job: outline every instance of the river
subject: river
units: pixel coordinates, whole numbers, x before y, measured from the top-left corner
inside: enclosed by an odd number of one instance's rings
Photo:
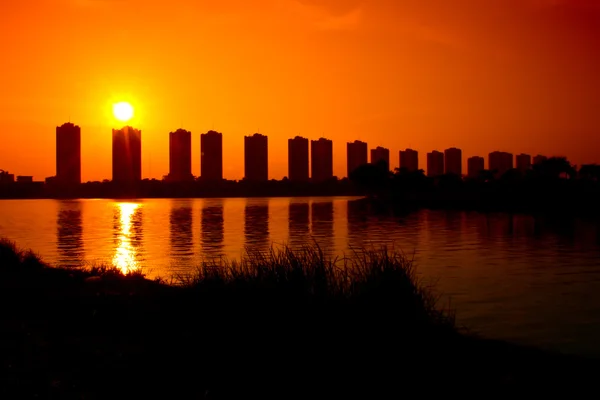
[[[374,213],[365,202],[354,198],[314,198],[199,199],[151,199],[132,202],[107,200],[0,200],[0,236],[14,240],[20,247],[32,249],[50,264],[62,266],[74,266],[98,263],[114,264],[123,269],[140,268],[150,277],[170,277],[191,272],[202,258],[239,258],[246,248],[253,251],[286,244],[295,247],[315,242],[332,256],[352,255],[353,249],[387,246],[414,258],[422,282],[433,285],[440,296],[440,306],[455,309],[458,323],[481,335],[570,353],[600,357],[600,252],[600,224],[591,221],[506,214],[484,214],[472,212],[423,210],[399,217]]]

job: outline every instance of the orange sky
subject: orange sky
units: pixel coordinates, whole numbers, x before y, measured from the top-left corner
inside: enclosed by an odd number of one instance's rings
[[[334,174],[345,176],[345,142],[357,139],[366,140],[371,148],[381,144],[391,149],[392,168],[397,166],[397,150],[410,146],[420,151],[420,167],[425,168],[424,152],[452,146],[461,147],[465,157],[497,150],[568,156],[576,164],[600,161],[600,2],[591,0],[287,0],[1,0],[0,5],[0,168],[40,180],[55,173],[55,127],[70,119],[82,128],[82,179],[97,180],[111,177],[111,128],[123,126],[110,115],[113,101],[130,100],[138,113],[131,124],[143,130],[143,177],[160,177],[168,172],[168,132],[182,126],[193,132],[193,174],[199,175],[199,134],[213,128],[224,133],[224,177],[237,180],[243,176],[243,136],[258,131],[269,136],[270,176],[277,179],[287,174],[287,138],[299,134],[312,139],[324,136],[334,140]]]

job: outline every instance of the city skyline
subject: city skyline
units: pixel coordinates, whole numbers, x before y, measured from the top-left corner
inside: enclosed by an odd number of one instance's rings
[[[338,176],[333,174],[333,141],[322,137],[317,140],[310,140],[310,152],[308,138],[298,136],[288,139],[287,157],[288,173],[285,177],[293,181],[303,181],[322,182],[334,177],[349,177],[351,171],[364,164],[384,161],[390,171],[405,169],[409,171],[423,170],[427,176],[433,177],[445,174],[452,174],[469,178],[476,177],[480,171],[485,169],[493,171],[499,176],[514,168],[523,172],[546,159],[547,155],[516,154],[495,150],[487,154],[487,164],[484,157],[476,155],[464,157],[460,148],[452,147],[442,151],[432,150],[426,154],[426,168],[420,168],[418,151],[408,148],[398,151],[397,162],[390,158],[390,149],[380,146],[370,149],[368,143],[358,140],[346,143],[346,175]],[[192,132],[180,128],[169,133],[169,171],[161,177],[168,181],[179,182],[188,181],[196,177],[209,181],[229,179],[223,176],[223,133],[212,130],[200,134],[200,158],[201,170],[199,175],[195,174],[192,167]],[[141,131],[127,125],[121,129],[112,129],[112,180],[123,183],[132,183],[147,178],[142,175],[142,148]],[[71,121],[56,127],[56,176],[44,177],[62,184],[81,184],[81,129]],[[243,179],[257,182],[269,180],[268,135],[256,133],[244,136],[244,158],[245,174]],[[23,181],[31,180],[32,176],[12,174]]]
[[[244,173],[242,136],[256,132],[269,134],[269,178],[280,179],[287,174],[286,139],[298,135],[313,138],[325,136],[333,140],[334,176],[346,175],[345,144],[356,139],[395,150],[410,147],[420,152],[420,168],[424,168],[426,151],[460,146],[464,155],[484,155],[491,149],[529,154],[566,155],[576,165],[600,163],[600,125],[597,115],[597,95],[600,91],[599,7],[588,0],[538,0],[479,2],[459,0],[452,6],[419,2],[379,0],[371,2],[329,0],[273,1],[259,0],[251,6],[239,0],[226,0],[227,4],[182,0],[165,7],[139,1],[35,0],[0,2],[0,18],[5,38],[20,38],[4,42],[0,100],[0,168],[38,177],[53,176],[55,167],[53,129],[57,121],[77,121],[82,130],[82,181],[100,180],[111,176],[110,143],[105,134],[115,127],[112,105],[127,100],[136,110],[131,124],[144,132],[143,176],[160,179],[168,170],[167,133],[178,127],[192,131],[192,170],[200,171],[198,133],[215,128],[231,138],[223,143],[224,177],[242,180]],[[27,154],[22,151],[23,137],[29,142]],[[140,21],[139,28],[121,21]]]

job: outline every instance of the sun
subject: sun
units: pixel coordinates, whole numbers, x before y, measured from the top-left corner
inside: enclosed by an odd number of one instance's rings
[[[134,111],[132,105],[127,102],[118,102],[113,105],[113,113],[115,117],[119,120],[124,122],[129,120],[133,117]]]

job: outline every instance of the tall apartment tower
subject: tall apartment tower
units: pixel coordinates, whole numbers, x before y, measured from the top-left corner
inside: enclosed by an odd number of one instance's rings
[[[485,169],[484,164],[484,158],[479,156],[474,156],[469,158],[468,158],[467,162],[468,172],[468,177],[471,178],[476,178],[480,176],[481,171]]]
[[[223,157],[222,134],[213,130],[211,130],[201,135],[201,179],[207,181],[219,181],[223,179]]]
[[[382,147],[379,146],[374,149],[371,149],[371,164],[375,164],[381,161],[385,161],[388,171],[390,167],[389,156],[389,149]]]
[[[81,183],[81,138],[80,127],[69,122],[64,124],[60,127],[56,127],[56,178],[57,182],[67,185],[75,185]]]
[[[321,137],[319,140],[311,140],[311,178],[312,182],[322,182],[331,179],[333,176],[333,152],[332,141]]]
[[[288,180],[295,182],[309,182],[309,139],[297,136],[292,139],[288,139]]]
[[[444,153],[435,150],[427,154],[427,176],[432,177],[436,177],[444,174]]]
[[[121,184],[135,183],[141,181],[141,131],[128,126],[118,130],[113,129],[112,134],[112,181]]]
[[[179,129],[169,133],[169,171],[168,180],[177,182],[188,181],[193,179],[191,162],[192,164],[191,151],[191,132],[183,129]]]
[[[488,169],[495,172],[496,177],[500,177],[508,171],[513,169],[513,156],[511,153],[496,151],[489,153],[488,160]]]
[[[244,137],[244,155],[245,179],[251,181],[268,181],[268,140],[267,136],[257,133],[253,135]]]
[[[531,156],[527,154],[520,154],[516,156],[516,167],[519,171],[524,172],[530,169],[531,167]]]
[[[357,140],[353,142],[347,142],[347,176],[349,177],[352,172],[360,166],[368,163],[368,152],[367,143]]]
[[[407,149],[399,152],[399,168],[404,169],[408,171],[413,172],[418,170],[418,151],[408,148]]]
[[[445,162],[444,168],[445,174],[450,174],[455,175],[461,177],[462,175],[462,150],[454,147],[444,150],[444,164]]]

